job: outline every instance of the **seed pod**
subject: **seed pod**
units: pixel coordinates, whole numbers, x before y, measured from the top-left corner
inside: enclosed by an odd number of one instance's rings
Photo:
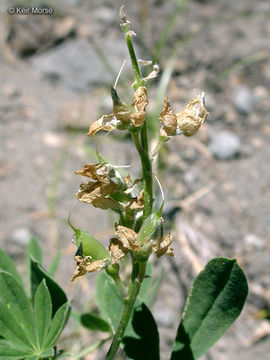
[[[68,218],[68,223],[70,227],[71,227],[75,234],[75,238],[78,248],[77,252],[79,252],[80,253],[76,255],[85,256],[89,256],[94,260],[101,260],[107,258],[109,258],[109,254],[103,246],[94,236],[89,233],[82,230],[78,229],[71,223],[70,214]]]
[[[141,227],[136,240],[137,243],[141,244],[145,241],[143,240],[150,238],[155,232],[161,224],[162,220],[161,213],[160,209],[159,211],[153,213],[146,218]]]
[[[113,113],[115,114],[116,118],[122,122],[129,122],[130,120],[131,112],[129,107],[128,106],[128,105],[121,101],[114,87],[111,87],[111,95],[113,103]]]
[[[83,231],[82,230],[73,228],[76,238],[76,242],[77,246],[82,246],[82,251],[84,256],[90,256],[92,259],[97,260],[101,260],[107,258],[109,258],[109,254],[103,246],[94,236],[87,232]]]

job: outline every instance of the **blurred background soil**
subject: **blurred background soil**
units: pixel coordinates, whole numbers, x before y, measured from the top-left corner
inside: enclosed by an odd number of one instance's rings
[[[214,256],[235,257],[246,272],[250,288],[247,304],[239,319],[203,359],[269,360],[270,344],[270,246],[269,238],[270,222],[270,146],[270,2],[266,0],[183,1],[177,0],[142,0],[125,2],[133,30],[137,33],[135,44],[139,57],[159,63],[161,67],[160,77],[149,90],[149,122],[152,132],[159,127],[159,114],[164,97],[168,95],[175,112],[179,112],[185,103],[202,91],[206,92],[206,106],[210,114],[199,133],[192,138],[176,137],[166,144],[155,164],[155,170],[164,188],[166,201],[164,218],[173,231],[176,257],[172,259],[162,258],[156,267],[163,265],[165,270],[162,284],[153,308],[161,335],[161,359],[168,359],[181,310],[193,279],[201,268]],[[109,136],[99,132],[93,139],[85,136],[90,123],[111,110],[109,90],[127,54],[118,16],[121,1],[74,0],[42,1],[42,5],[52,6],[55,15],[8,15],[7,8],[13,4],[11,0],[2,0],[0,4],[1,17],[0,90],[0,223],[0,244],[15,260],[21,272],[25,272],[23,261],[25,247],[31,235],[35,236],[43,247],[47,265],[59,249],[63,253],[56,278],[74,301],[74,309],[86,311],[94,307],[95,275],[87,276],[73,283],[69,281],[74,268],[73,258],[75,247],[71,241],[73,234],[66,221],[81,180],[74,172],[86,163],[96,161],[95,148],[115,165],[132,165],[132,174],[139,175],[138,157],[130,139],[117,130]],[[112,233],[115,217],[82,202],[74,207],[72,218],[75,225],[96,235],[106,244]],[[104,335],[88,333],[71,320],[62,337],[61,346],[74,353]],[[119,95],[130,104],[132,97],[130,64],[125,69],[118,87]],[[105,348],[88,355],[84,359],[103,359]],[[30,1],[20,1],[21,5],[28,5]]]

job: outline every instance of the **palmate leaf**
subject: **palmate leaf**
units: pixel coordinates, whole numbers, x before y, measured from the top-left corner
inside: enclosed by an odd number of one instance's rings
[[[52,309],[52,305],[49,291],[46,285],[45,279],[41,282],[36,291],[34,305],[34,317],[28,300],[25,292],[21,285],[12,274],[6,272],[0,271],[0,333],[1,337],[0,342],[0,360],[14,360],[18,359],[35,360],[46,358],[53,356],[55,352],[53,346],[61,333],[69,317],[71,307],[70,302],[63,304],[57,311],[51,321]]]
[[[208,263],[203,271],[199,274],[195,280],[188,298],[182,319],[179,326],[172,353],[171,360],[177,360],[181,359],[190,360],[196,359],[203,355],[223,334],[236,319],[240,314],[246,299],[248,291],[247,281],[243,272],[234,259],[222,258],[215,258]]]
[[[35,239],[31,239],[28,248],[28,252],[26,257],[31,266],[32,292],[33,313],[30,305],[31,303],[26,294],[22,280],[12,260],[4,251],[0,249],[0,340],[0,360],[31,360],[48,359],[55,355],[55,350],[53,346],[61,333],[68,319],[71,307],[62,289],[52,280],[48,274],[31,256],[40,261],[42,260],[42,255],[40,247]],[[55,315],[52,320],[53,310],[54,304]],[[51,296],[54,298],[52,303]],[[59,356],[64,357],[60,353]]]
[[[39,264],[35,260],[31,259],[31,288],[32,298],[34,298],[37,288],[44,278],[46,280],[46,284],[49,291],[52,303],[52,312],[53,316],[60,307],[67,302],[67,298],[66,295],[59,285],[54,281],[43,267]]]
[[[145,304],[141,304],[135,308],[132,321],[132,326],[139,338],[129,337],[125,337],[123,340],[124,345],[124,349],[129,359],[138,360],[160,360],[159,349],[159,335],[157,326],[155,321],[150,311]]]

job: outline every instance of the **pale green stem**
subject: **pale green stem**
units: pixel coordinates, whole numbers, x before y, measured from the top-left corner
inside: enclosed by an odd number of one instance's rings
[[[137,296],[138,296],[141,284],[144,278],[146,267],[147,262],[136,262],[134,261],[128,293],[128,295],[124,302],[124,304],[120,320],[117,330],[114,336],[113,341],[105,359],[108,360],[113,360],[116,354],[124,335],[135,304]]]

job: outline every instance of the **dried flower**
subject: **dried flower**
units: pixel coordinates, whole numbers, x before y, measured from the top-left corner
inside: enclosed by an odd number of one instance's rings
[[[141,86],[135,91],[134,95],[134,99],[132,105],[136,111],[131,114],[131,123],[136,127],[142,126],[145,120],[145,116],[146,114],[145,109],[148,104],[148,102],[147,91],[145,87]]]
[[[160,130],[160,136],[165,137],[169,137],[176,134],[177,122],[177,118],[175,114],[173,112],[170,105],[168,97],[167,96],[164,100],[163,107],[160,116],[160,120],[163,124],[163,125]]]
[[[146,77],[145,76],[144,81],[147,81],[155,78],[159,75],[160,67],[158,64],[155,64],[153,67],[153,69],[151,73]]]
[[[117,128],[117,126],[121,125],[121,121],[117,119],[115,115],[114,114],[110,114],[108,115],[104,115],[98,120],[92,123],[91,124],[89,130],[87,134],[88,136],[92,136],[96,134],[98,131],[102,130],[110,132],[115,129]]]
[[[90,181],[86,183],[82,183],[80,186],[80,190],[77,194],[77,198],[81,201],[92,205],[98,208],[105,209],[113,209],[119,211],[123,209],[123,205],[120,203],[110,198],[110,195],[114,193],[118,189],[119,185],[111,180],[109,175],[112,168],[109,164],[87,164],[80,170],[76,171],[76,174],[87,177],[97,181],[94,182]]]
[[[131,229],[116,224],[115,229],[115,238],[110,239],[110,244],[109,248],[111,257],[112,264],[118,263],[130,250],[136,253],[144,252],[151,253],[156,253],[158,258],[165,254],[169,256],[174,256],[173,249],[169,247],[171,244],[173,239],[170,233],[157,240],[152,239],[152,240],[147,239],[147,243],[139,243],[136,241],[137,237],[137,233]]]
[[[107,115],[103,115],[99,120],[93,122],[90,126],[89,131],[87,135],[94,136],[99,130],[104,130],[109,132],[115,129],[123,130],[128,128],[129,126],[133,126],[137,127],[142,126],[145,120],[145,109],[148,103],[147,91],[145,87],[141,86],[135,91],[133,102],[131,106],[129,106],[121,101],[114,87],[111,88],[111,94],[113,102],[113,113]]]
[[[76,256],[75,257],[76,265],[76,269],[72,275],[71,280],[72,281],[76,278],[80,276],[82,276],[88,272],[97,272],[103,269],[108,265],[109,259],[95,260],[93,260],[89,257],[83,257],[78,255]]]
[[[171,234],[172,233],[169,233],[162,237],[160,241],[152,246],[152,252],[155,252],[158,258],[165,254],[173,257],[174,255],[173,249],[169,247],[171,245],[173,238]]]
[[[169,138],[170,136],[182,134],[182,133],[186,136],[191,136],[197,133],[200,127],[208,116],[208,112],[205,108],[203,99],[200,94],[197,98],[191,99],[188,104],[184,107],[182,111],[176,114],[172,110],[168,97],[166,97],[163,104],[163,108],[160,115],[160,120],[163,124],[160,130],[160,137]]]
[[[181,112],[176,114],[177,118],[177,126],[178,130],[182,132],[186,136],[191,136],[196,134],[202,124],[203,124],[209,113],[205,108],[203,99],[202,99],[201,95],[198,95],[197,98],[191,99],[187,105],[183,109]]]
[[[142,210],[144,206],[144,190],[142,190],[138,197],[133,198],[126,204],[125,209],[126,210]]]

